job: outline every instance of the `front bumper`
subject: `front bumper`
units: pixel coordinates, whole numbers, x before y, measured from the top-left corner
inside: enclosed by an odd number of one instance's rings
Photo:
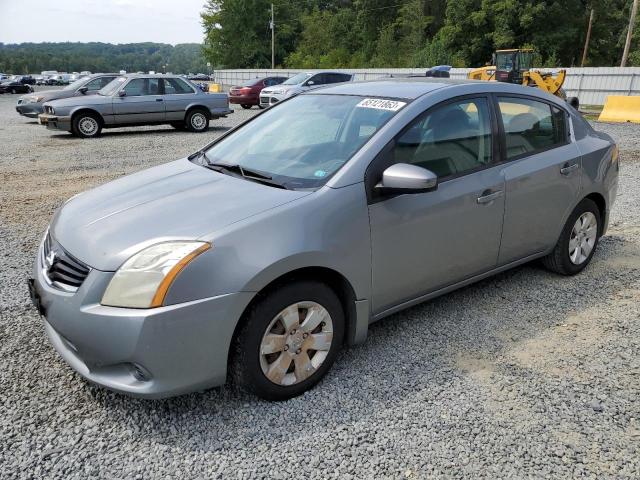
[[[43,108],[42,103],[20,103],[16,106],[16,110],[20,115],[32,118],[36,118],[43,113]]]
[[[54,114],[47,114],[43,113],[38,115],[38,122],[43,125],[46,125],[47,129],[70,131],[71,129],[71,118],[69,117],[53,115]]]
[[[221,385],[226,381],[228,351],[236,324],[254,294],[247,292],[230,294],[152,309],[133,309],[102,306],[99,302],[113,273],[92,270],[76,293],[68,293],[51,286],[44,277],[41,255],[37,256],[33,271],[32,294],[40,313],[45,317],[44,326],[50,342],[67,363],[87,380],[112,390],[139,397],[162,398]]]
[[[283,94],[278,94],[269,93],[265,94],[260,94],[260,106],[264,107],[268,107],[273,105],[287,97]]]

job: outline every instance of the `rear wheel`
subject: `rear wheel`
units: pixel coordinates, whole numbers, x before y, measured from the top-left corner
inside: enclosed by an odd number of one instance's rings
[[[241,104],[241,107],[244,109],[251,109],[252,107],[252,105],[248,104]]]
[[[273,291],[253,306],[235,339],[231,369],[232,379],[236,385],[267,400],[285,400],[301,394],[317,384],[331,367],[342,344],[344,333],[344,316],[341,304],[335,293],[325,284],[313,281],[304,281],[285,285]]]
[[[83,138],[92,138],[100,135],[102,128],[102,124],[100,119],[96,114],[88,112],[86,113],[81,112],[73,117],[72,122],[72,133],[77,136]]]
[[[199,109],[193,109],[188,112],[185,120],[186,126],[190,131],[195,132],[203,132],[207,130],[209,126],[209,117],[206,111]]]
[[[562,275],[574,275],[583,270],[589,263],[595,252],[598,242],[601,229],[601,219],[599,210],[596,204],[590,199],[583,199],[574,210],[567,220],[559,239],[553,251],[546,257],[542,259],[544,266],[551,270]]]

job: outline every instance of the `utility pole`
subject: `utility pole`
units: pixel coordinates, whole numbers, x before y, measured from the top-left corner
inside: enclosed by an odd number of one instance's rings
[[[271,68],[275,70],[275,34],[274,11],[274,5],[275,4],[271,3],[271,19],[270,23],[271,33]]]
[[[595,13],[593,8],[592,7],[590,14],[587,33],[584,47],[582,59],[581,63],[581,67],[584,67],[587,57],[590,39],[592,29],[592,25],[594,20],[594,15]]]
[[[633,30],[638,7],[638,0],[634,0],[633,3],[630,18],[628,30],[625,45],[622,59],[621,63],[621,67],[625,67],[627,62],[628,58],[629,51],[632,38]]]

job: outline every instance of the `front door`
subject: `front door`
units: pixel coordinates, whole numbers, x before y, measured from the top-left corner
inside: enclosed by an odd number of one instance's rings
[[[165,110],[164,99],[161,94],[159,78],[133,78],[122,89],[126,95],[122,96],[116,95],[113,100],[114,123],[118,124],[128,124],[161,122],[165,121]]]
[[[383,169],[394,163],[411,163],[428,169],[438,175],[439,183],[437,190],[430,192],[377,198],[374,189],[369,201],[372,257],[372,304],[374,316],[394,306],[492,269],[497,263],[504,210],[504,178],[501,167],[493,164],[495,144],[491,105],[488,97],[458,99],[432,108],[412,122],[374,161],[367,171],[367,185],[369,189],[380,180]]]
[[[506,264],[544,251],[555,245],[565,220],[576,204],[581,186],[581,160],[578,148],[571,140],[568,124],[568,114],[562,109],[549,103],[526,97],[506,97],[498,97],[499,115],[505,134],[504,150],[507,162],[504,167],[506,184],[505,199],[506,203],[504,225],[499,264]]]

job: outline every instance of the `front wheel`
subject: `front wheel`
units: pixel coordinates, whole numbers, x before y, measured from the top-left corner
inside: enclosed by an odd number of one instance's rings
[[[77,136],[83,138],[93,138],[99,136],[102,129],[102,125],[101,121],[96,114],[90,113],[82,113],[75,115],[72,121],[72,133]]]
[[[234,357],[231,367],[231,376],[236,385],[267,400],[284,400],[297,396],[310,389],[327,373],[334,361],[342,343],[344,334],[344,316],[341,304],[333,290],[323,283],[312,281],[304,281],[285,285],[269,294],[257,302],[249,312],[242,327],[236,337],[234,345]]]
[[[542,259],[544,265],[550,270],[563,275],[575,275],[584,269],[589,263],[595,252],[598,242],[601,229],[601,221],[600,212],[597,205],[591,199],[583,199],[574,210],[567,220],[559,239],[553,251],[547,256]]]
[[[205,111],[200,109],[195,109],[188,112],[185,121],[187,127],[190,131],[199,133],[208,130],[209,124],[209,117]]]

